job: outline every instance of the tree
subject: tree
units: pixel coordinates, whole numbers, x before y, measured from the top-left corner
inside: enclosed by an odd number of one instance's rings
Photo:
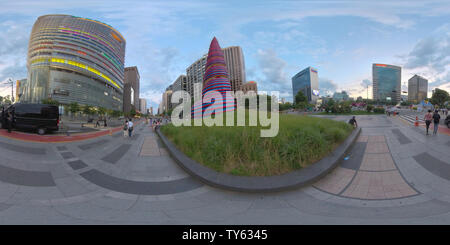
[[[41,102],[42,104],[55,105],[59,105],[59,101],[51,99],[52,98],[47,98],[49,99],[42,99]]]
[[[292,104],[289,102],[285,102],[287,103],[283,103],[279,104],[279,111],[282,111],[287,110],[292,108]]]
[[[94,109],[93,107],[89,105],[85,105],[83,108],[83,113],[87,115],[92,115],[94,113]]]
[[[102,116],[106,114],[107,110],[106,108],[102,107],[98,107],[98,111],[97,109],[98,114]]]
[[[307,98],[306,97],[303,93],[302,91],[298,91],[298,92],[295,97],[295,104],[303,102],[307,102]]]
[[[324,107],[326,112],[327,112],[327,113],[331,111],[332,113],[335,107],[334,104],[335,106],[335,101],[333,99],[329,99],[325,105]]]
[[[4,104],[12,104],[12,102],[10,98],[10,95],[6,95],[8,96],[3,97]]]
[[[436,88],[434,91],[433,96],[432,94],[431,102],[433,105],[437,105],[439,108],[443,108],[446,101],[450,100],[450,97],[448,92],[447,91]]]
[[[135,117],[136,113],[137,115],[135,108],[133,107],[129,113],[130,117]]]

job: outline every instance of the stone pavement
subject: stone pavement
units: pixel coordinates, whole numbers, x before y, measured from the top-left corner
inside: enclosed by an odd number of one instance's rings
[[[253,194],[225,191],[207,186],[190,177],[172,160],[158,138],[146,124],[136,125],[133,138],[124,137],[122,132],[77,142],[55,143],[37,143],[21,141],[0,137],[0,224],[450,224],[450,137],[445,135],[426,138],[421,130],[405,125],[396,119],[380,116],[357,116],[358,123],[362,128],[361,136],[338,168],[313,185],[291,191],[263,194]],[[348,121],[349,116],[335,116],[335,120]]]

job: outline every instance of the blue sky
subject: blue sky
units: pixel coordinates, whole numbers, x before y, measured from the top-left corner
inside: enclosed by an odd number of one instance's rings
[[[137,66],[141,76],[141,97],[146,98],[149,106],[157,107],[161,99],[161,94],[189,65],[208,51],[208,46],[213,36],[217,37],[221,47],[239,45],[244,51],[247,79],[257,81],[259,90],[280,91],[280,96],[292,101],[291,76],[308,66],[317,67],[320,79],[319,86],[322,94],[345,90],[355,97],[360,95],[366,97],[366,83],[371,84],[371,63],[384,63],[402,66],[402,86],[414,73],[429,78],[430,88],[439,87],[450,92],[450,1],[262,1],[243,0],[237,1],[101,1],[89,0],[67,1],[20,1],[0,0],[0,82],[11,76],[14,80],[26,77],[26,54],[31,27],[38,16],[48,14],[70,14],[99,20],[112,26],[123,34],[127,41],[125,62],[127,66]],[[8,88],[0,87],[0,94],[8,93]],[[369,86],[369,99],[372,90]]]

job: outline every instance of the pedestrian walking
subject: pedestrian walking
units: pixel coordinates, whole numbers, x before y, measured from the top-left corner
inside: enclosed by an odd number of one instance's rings
[[[13,120],[13,116],[11,111],[8,112],[7,121],[8,133],[11,133],[12,126]]]
[[[433,120],[434,124],[433,133],[435,135],[437,134],[440,118],[440,116],[437,109],[436,111],[435,109],[435,113],[433,115]]]
[[[126,120],[123,128],[123,136],[126,137],[128,136],[128,120]]]
[[[431,115],[431,110],[428,110],[428,112],[424,117],[425,122],[426,126],[426,135],[429,135],[428,130],[429,132],[429,127],[431,123],[431,121],[433,117],[432,113]]]
[[[133,121],[132,123],[131,118],[128,122],[128,133],[129,137],[132,137],[133,125]]]

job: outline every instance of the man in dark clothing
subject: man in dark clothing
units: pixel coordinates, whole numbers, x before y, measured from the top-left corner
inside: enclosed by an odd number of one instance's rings
[[[436,111],[435,109],[435,113],[433,115],[434,129],[433,133],[434,135],[437,134],[439,122],[440,120],[440,116],[437,109]]]
[[[352,119],[349,120],[349,124],[350,124],[354,127],[356,128],[358,126],[354,115],[352,118]]]
[[[7,121],[8,133],[11,133],[13,118],[13,116],[11,112],[8,112]]]

